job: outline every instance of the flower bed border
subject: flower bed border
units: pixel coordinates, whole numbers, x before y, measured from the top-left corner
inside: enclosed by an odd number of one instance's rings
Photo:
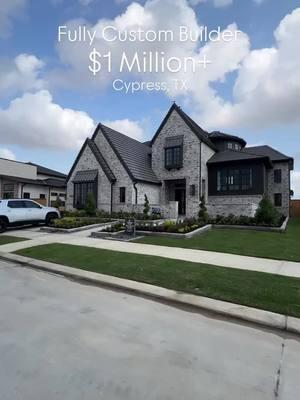
[[[74,228],[66,229],[68,228],[45,227],[41,227],[39,231],[50,233],[66,233],[68,234],[87,230],[95,228],[95,229],[98,228],[103,227],[103,228],[112,226],[119,222],[118,220],[115,220],[110,222],[93,224]]]
[[[137,230],[136,233],[140,235],[147,236],[159,236],[164,237],[177,238],[188,239],[206,232],[207,231],[213,229],[239,229],[246,230],[265,231],[270,232],[285,233],[289,219],[287,216],[280,227],[255,226],[247,225],[232,225],[210,224],[206,225],[202,227],[198,228],[193,231],[186,233],[175,233],[165,232],[147,231]]]

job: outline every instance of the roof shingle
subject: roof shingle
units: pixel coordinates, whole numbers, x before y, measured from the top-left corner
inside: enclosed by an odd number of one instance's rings
[[[149,182],[155,184],[160,184],[160,182],[154,173],[151,167],[151,148],[144,144],[121,133],[101,124],[100,127],[101,130],[132,179],[135,181]]]

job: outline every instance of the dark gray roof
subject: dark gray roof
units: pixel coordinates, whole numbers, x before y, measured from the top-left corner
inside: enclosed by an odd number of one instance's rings
[[[126,170],[133,181],[142,181],[156,184],[160,184],[160,182],[155,175],[151,167],[151,148],[142,143],[108,127],[101,124],[99,127],[108,141]]]
[[[96,179],[98,174],[98,170],[86,170],[82,171],[77,171],[74,177],[73,181],[74,183],[83,182],[92,182]]]
[[[242,151],[244,151],[248,153],[254,154],[262,156],[266,156],[270,158],[271,161],[288,161],[292,160],[292,158],[287,156],[273,148],[267,145],[266,145],[261,146],[247,147]]]
[[[97,145],[91,139],[87,139],[88,143],[89,146],[98,162],[102,168],[104,172],[110,181],[112,182],[116,181],[116,178],[109,166],[104,158]]]
[[[59,178],[66,179],[67,175],[62,173],[55,170],[50,169],[40,165],[30,162],[27,163],[27,164],[38,167],[37,168],[37,173],[40,174],[47,175]]]
[[[243,151],[227,150],[225,151],[216,153],[208,160],[207,164],[213,164],[230,162],[237,161],[258,160],[265,160],[269,165],[270,163],[269,159],[267,156],[251,154],[245,152]]]
[[[1,173],[0,177],[1,177],[10,181],[18,182],[27,184],[31,184],[41,186],[45,186],[58,187],[65,188],[66,186],[66,181],[59,179],[47,178],[49,179],[33,179],[3,175]]]
[[[48,178],[43,180],[44,181],[46,185],[53,187],[64,188],[66,187],[66,180],[57,179],[53,178]]]
[[[209,132],[209,136],[210,140],[214,141],[217,140],[235,140],[239,142],[244,146],[246,145],[246,141],[243,139],[237,136],[228,134],[218,131],[214,131],[210,133]]]

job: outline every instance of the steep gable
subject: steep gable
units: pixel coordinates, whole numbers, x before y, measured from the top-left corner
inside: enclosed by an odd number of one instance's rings
[[[205,131],[193,120],[175,103],[174,103],[169,110],[161,124],[152,139],[151,144],[152,146],[169,119],[171,115],[174,111],[178,113],[178,114],[188,126],[191,130],[197,137],[200,141],[202,141],[210,147],[211,149],[216,150],[216,148],[214,144],[210,141],[208,132]]]

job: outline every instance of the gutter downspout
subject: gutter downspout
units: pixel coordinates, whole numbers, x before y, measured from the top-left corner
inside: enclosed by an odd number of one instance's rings
[[[200,157],[199,174],[200,174],[199,181],[199,201],[202,195],[202,141],[200,141]]]
[[[138,190],[136,186],[136,182],[134,182],[133,185],[135,192],[135,204],[139,203],[138,202]]]
[[[113,186],[115,182],[111,182],[111,194],[110,209],[110,213],[114,212],[113,211]]]

